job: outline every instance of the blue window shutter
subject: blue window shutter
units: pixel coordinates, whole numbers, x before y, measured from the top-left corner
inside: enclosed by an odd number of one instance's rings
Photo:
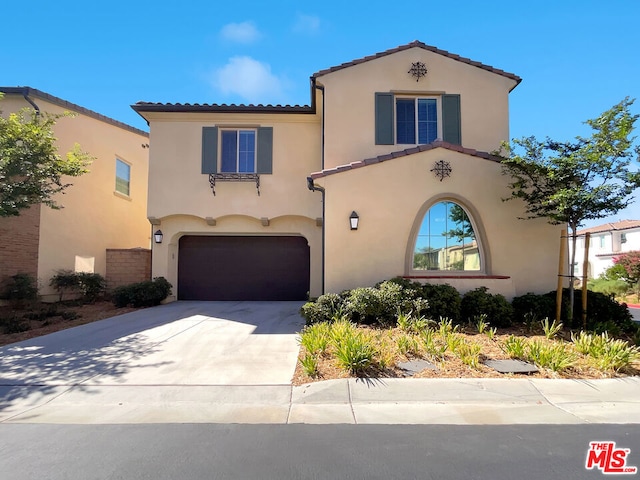
[[[202,132],[202,173],[205,174],[217,173],[218,127],[203,127]]]
[[[256,173],[263,174],[272,174],[273,144],[273,127],[259,127],[257,130],[257,166]]]
[[[443,133],[443,139],[444,141],[452,144],[461,145],[461,118],[460,95],[447,94],[442,96]]]
[[[394,145],[394,127],[393,123],[394,95],[391,93],[375,93],[375,145]]]

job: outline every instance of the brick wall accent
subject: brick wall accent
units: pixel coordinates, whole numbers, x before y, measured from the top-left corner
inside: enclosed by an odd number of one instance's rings
[[[9,277],[18,273],[25,273],[37,278],[38,270],[38,255],[40,224],[40,214],[41,204],[22,210],[20,215],[16,217],[0,217],[0,289],[4,286]]]
[[[106,276],[107,286],[110,290],[119,286],[149,280],[151,279],[151,249],[135,248],[133,249],[106,249]]]

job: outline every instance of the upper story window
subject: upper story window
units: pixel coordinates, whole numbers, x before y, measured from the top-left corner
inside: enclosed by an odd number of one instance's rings
[[[427,144],[433,142],[439,137],[438,132],[438,101],[434,98],[396,98],[396,144]]]
[[[460,95],[452,94],[415,96],[397,95],[391,92],[377,92],[375,96],[375,145],[385,145],[428,144],[439,138],[446,142],[457,145],[461,145],[461,110]]]
[[[203,126],[202,131],[202,154],[201,173],[205,174],[228,173],[238,173],[269,174],[273,173],[273,127],[237,128],[232,128],[212,126]]]
[[[468,214],[462,206],[452,201],[443,201],[435,204],[428,210],[424,217],[419,230],[414,249],[413,270],[450,271],[481,271],[481,256],[476,234]]]
[[[229,130],[225,129],[221,131],[221,155],[220,172],[225,173],[255,173],[256,143],[256,130]]]
[[[116,159],[116,169],[115,190],[120,193],[129,196],[130,194],[130,173],[131,168],[129,164],[117,158]]]

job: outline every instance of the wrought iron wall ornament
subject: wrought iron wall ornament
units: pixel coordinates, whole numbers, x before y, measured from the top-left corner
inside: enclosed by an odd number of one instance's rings
[[[441,182],[446,177],[450,177],[452,169],[449,163],[443,160],[435,162],[434,168],[429,171],[434,172],[434,175],[439,178]]]
[[[235,182],[251,182],[255,181],[258,196],[260,196],[260,178],[259,174],[251,173],[217,173],[215,174],[209,174],[209,181],[214,197],[216,194],[215,189],[216,181]]]
[[[414,62],[416,63],[412,63],[411,69],[407,72],[410,74],[414,77],[416,77],[416,82],[417,82],[421,79],[419,78],[425,77],[427,73],[427,69],[425,64],[421,62]]]

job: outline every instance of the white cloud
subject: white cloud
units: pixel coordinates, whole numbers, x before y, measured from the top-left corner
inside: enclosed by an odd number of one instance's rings
[[[237,56],[229,59],[226,65],[214,72],[213,77],[213,86],[220,90],[223,95],[236,95],[251,103],[272,103],[282,100],[285,80],[273,74],[269,65],[247,56]]]
[[[318,32],[320,28],[320,18],[317,16],[298,13],[292,30],[296,33],[300,33],[310,35],[312,35]]]
[[[260,38],[261,34],[253,23],[253,22],[248,21],[240,23],[229,23],[222,28],[220,34],[223,39],[234,42],[246,44],[252,43]]]

